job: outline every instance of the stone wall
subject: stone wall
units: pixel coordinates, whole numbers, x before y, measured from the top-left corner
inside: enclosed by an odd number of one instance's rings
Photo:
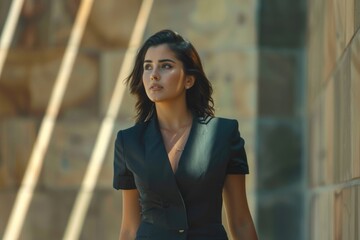
[[[322,0],[320,1],[308,1],[308,39],[307,60],[308,93],[307,102],[308,122],[307,145],[309,152],[308,166],[309,206],[309,234],[308,239],[319,240],[331,240],[340,239],[353,240],[360,239],[360,180],[360,70],[360,0]]]
[[[85,31],[69,82],[44,160],[43,168],[21,232],[20,239],[62,239],[78,192],[93,150],[101,121],[109,102],[120,68],[122,60],[140,6],[141,0],[95,1]],[[0,77],[0,236],[3,235],[18,190],[28,163],[37,134],[55,82],[80,2],[75,0],[67,1],[58,0],[54,1],[34,0],[36,1],[25,1],[3,72]],[[121,215],[121,194],[112,189],[112,177],[113,145],[107,152],[81,234],[81,239],[117,239]],[[126,103],[122,105],[116,124],[116,129],[125,128],[131,124],[133,100],[125,93]],[[11,0],[0,1],[0,23],[1,31],[9,10]]]

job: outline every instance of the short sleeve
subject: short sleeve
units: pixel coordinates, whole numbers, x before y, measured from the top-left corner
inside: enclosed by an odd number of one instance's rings
[[[120,130],[115,141],[114,154],[114,170],[113,187],[118,190],[119,189],[136,189],[136,187],[133,174],[127,167],[125,159],[124,148],[124,144],[121,131]]]
[[[235,126],[231,134],[230,147],[230,157],[227,168],[227,174],[248,174],[249,172],[249,168],[248,166],[246,153],[244,147],[245,143],[244,139],[240,136],[240,133],[238,129],[238,123],[235,119]]]

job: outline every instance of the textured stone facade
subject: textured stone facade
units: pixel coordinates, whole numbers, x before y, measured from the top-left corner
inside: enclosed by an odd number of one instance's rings
[[[308,66],[308,100],[307,104],[308,118],[308,142],[309,156],[308,163],[310,211],[309,218],[309,239],[318,240],[338,239],[355,240],[360,238],[359,228],[360,224],[360,184],[359,180],[360,174],[360,112],[359,108],[360,96],[360,1],[356,0],[341,1],[337,0],[323,1],[308,1]]]

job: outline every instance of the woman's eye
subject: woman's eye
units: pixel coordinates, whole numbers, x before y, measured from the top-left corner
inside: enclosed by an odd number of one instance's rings
[[[153,67],[149,64],[145,64],[144,66],[144,70],[151,70],[152,68]]]
[[[170,69],[173,67],[169,64],[164,64],[163,63],[162,68],[166,69]]]

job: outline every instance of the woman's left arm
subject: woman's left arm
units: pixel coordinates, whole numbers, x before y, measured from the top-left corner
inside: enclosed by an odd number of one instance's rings
[[[245,179],[245,175],[239,174],[227,174],[224,186],[223,195],[227,217],[229,227],[231,235],[234,240],[258,240],[257,236],[253,221],[250,213],[247,201],[246,192]]]

